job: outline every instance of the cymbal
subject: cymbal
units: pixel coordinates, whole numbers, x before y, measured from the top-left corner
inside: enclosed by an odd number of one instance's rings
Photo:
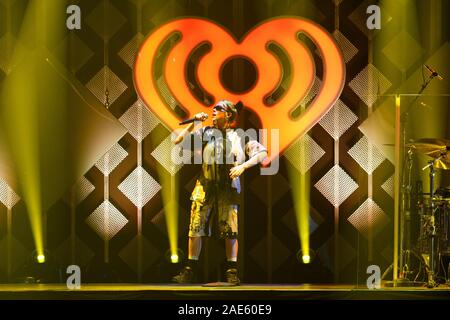
[[[445,139],[427,138],[423,138],[414,141],[410,143],[406,144],[406,147],[413,149],[420,153],[424,154],[432,158],[437,159],[434,166],[441,169],[448,170],[450,169],[450,140]]]
[[[435,167],[441,169],[446,170],[450,170],[450,163],[448,162],[446,162],[442,160],[439,160],[435,162]]]

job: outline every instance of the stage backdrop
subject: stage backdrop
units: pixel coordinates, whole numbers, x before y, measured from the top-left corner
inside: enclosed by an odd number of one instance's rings
[[[180,265],[171,265],[167,260],[169,245],[162,188],[171,188],[169,182],[178,181],[179,245],[186,253],[190,203],[189,198],[198,168],[192,165],[171,166],[168,154],[170,130],[138,99],[133,82],[133,67],[135,55],[146,36],[160,25],[179,17],[205,17],[223,26],[238,39],[260,22],[279,16],[297,16],[314,20],[334,36],[342,51],[346,66],[346,82],[341,97],[325,117],[302,138],[308,147],[307,166],[299,166],[299,140],[280,156],[280,170],[275,176],[260,176],[257,167],[247,171],[242,179],[244,192],[240,218],[240,245],[239,264],[244,282],[263,283],[331,283],[336,282],[365,283],[367,265],[378,264],[382,271],[393,261],[393,164],[387,153],[360,130],[381,105],[393,105],[393,100],[378,96],[397,92],[403,83],[420,70],[422,63],[432,56],[448,49],[448,38],[441,37],[441,41],[431,44],[402,28],[401,17],[386,10],[382,12],[382,30],[386,36],[377,42],[378,31],[368,30],[366,8],[377,1],[324,0],[319,1],[259,0],[139,0],[75,1],[66,4],[76,4],[81,8],[82,26],[80,30],[66,31],[55,41],[46,45],[49,55],[61,64],[62,72],[58,73],[74,95],[96,100],[89,105],[100,104],[123,130],[112,144],[106,139],[97,144],[97,151],[107,146],[108,151],[91,162],[88,169],[72,187],[65,186],[61,196],[49,200],[45,216],[45,246],[51,258],[62,266],[77,264],[82,267],[83,281],[166,282]],[[3,281],[16,279],[35,248],[25,206],[19,191],[7,183],[6,173],[0,172],[0,268]],[[310,265],[301,265],[297,256],[300,246],[288,170],[309,172],[311,177],[310,244],[316,254]],[[8,46],[25,46],[33,50],[33,43],[19,43],[20,27],[30,0],[4,1],[0,2],[0,78],[3,82],[11,75],[6,62],[12,53]],[[224,82],[236,90],[244,90],[254,81],[255,71],[241,60],[224,69]],[[223,244],[212,239],[206,245],[202,263],[205,281],[216,280],[216,268],[223,260]],[[417,10],[443,17],[450,9],[445,2],[431,1],[429,5],[417,3]],[[312,43],[306,39],[317,66],[316,81],[307,99],[312,99],[319,88],[322,76],[321,58]],[[389,60],[389,53],[401,49],[400,43],[412,43],[417,50],[408,54],[409,60]],[[258,118],[246,109],[245,127],[259,127]],[[98,130],[86,138],[94,140],[107,133]],[[374,50],[383,53],[380,59],[374,59]],[[387,72],[380,65],[389,67]]]

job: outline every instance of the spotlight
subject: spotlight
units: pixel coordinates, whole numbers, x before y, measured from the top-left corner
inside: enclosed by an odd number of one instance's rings
[[[175,253],[174,251],[173,253],[170,249],[166,252],[165,256],[168,261],[173,264],[176,264],[183,260],[184,254],[182,250],[178,248]]]
[[[44,252],[40,252],[34,251],[28,260],[24,265],[22,270],[18,274],[18,281],[28,283],[55,283],[62,282],[62,274],[59,265],[55,262],[50,254],[46,249]]]
[[[179,262],[179,258],[178,254],[172,254],[171,257],[171,262],[173,263],[177,263]]]
[[[303,263],[306,264],[310,263],[310,256],[308,253],[307,255],[303,255],[302,258]]]
[[[309,250],[304,252],[301,250],[298,251],[296,256],[299,261],[304,264],[308,264],[312,262],[314,260],[315,256],[315,252],[310,247]]]
[[[41,254],[39,254],[38,256],[37,254],[36,261],[41,264],[44,263],[45,263],[45,255]]]
[[[38,252],[36,249],[34,252],[33,250],[32,256],[31,258],[33,263],[43,264],[47,262],[47,259],[48,255],[49,255],[47,250],[44,250],[44,252]]]

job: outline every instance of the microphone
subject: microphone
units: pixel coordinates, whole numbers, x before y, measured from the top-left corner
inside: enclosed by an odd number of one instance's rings
[[[443,78],[440,74],[439,76],[439,73],[429,66],[427,65],[423,65],[431,72],[432,76],[436,77],[440,80],[443,80]]]
[[[199,120],[194,117],[189,119],[187,119],[179,123],[179,125],[182,125],[191,123],[197,121],[205,121],[208,117],[208,116],[206,113],[203,120]]]

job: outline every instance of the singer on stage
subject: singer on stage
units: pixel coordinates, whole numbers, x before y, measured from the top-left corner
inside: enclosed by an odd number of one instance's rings
[[[190,216],[188,251],[188,263],[179,274],[173,277],[173,281],[179,283],[193,283],[198,270],[198,261],[202,246],[202,237],[211,236],[211,230],[214,226],[218,231],[218,236],[225,241],[227,264],[226,278],[228,283],[235,285],[240,285],[237,269],[238,243],[237,237],[238,229],[239,194],[241,189],[239,177],[245,170],[263,161],[267,156],[267,149],[254,139],[244,145],[243,139],[234,129],[234,124],[241,107],[240,102],[236,106],[231,102],[224,99],[215,105],[212,112],[213,127],[201,126],[198,130],[196,123],[190,123],[177,137],[174,142],[178,144],[189,134],[197,135],[202,138],[202,149],[203,157],[202,168],[191,196],[192,202]],[[205,121],[209,115],[205,113],[199,113],[194,116],[197,121]],[[213,225],[211,221],[218,221],[218,225]],[[245,152],[249,158],[245,162]]]

